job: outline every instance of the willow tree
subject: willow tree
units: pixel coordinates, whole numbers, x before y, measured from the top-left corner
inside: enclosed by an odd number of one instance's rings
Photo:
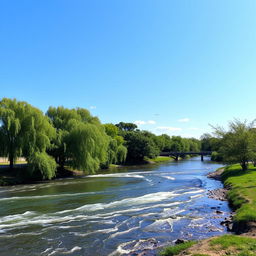
[[[50,107],[46,114],[51,120],[53,125],[56,129],[57,133],[57,138],[53,140],[54,146],[49,152],[51,153],[59,164],[61,169],[63,170],[65,166],[68,166],[92,173],[94,173],[99,167],[100,163],[106,161],[107,155],[107,149],[109,141],[108,137],[105,132],[103,127],[97,117],[91,116],[89,111],[81,108],[73,109],[69,109],[62,107]]]
[[[119,131],[118,127],[116,125],[109,123],[108,124],[104,124],[105,131],[106,133],[109,137],[109,143],[107,153],[107,160],[105,164],[104,162],[104,167],[106,168],[111,164],[120,164],[124,162],[125,162],[127,154],[127,149],[124,145],[124,139],[122,136],[118,135]]]
[[[7,156],[10,162],[10,168],[13,169],[14,162],[17,157],[21,156],[25,157],[30,164],[33,155],[45,152],[50,145],[50,141],[55,135],[55,130],[50,123],[48,118],[38,109],[25,102],[19,101],[13,99],[3,98],[0,102],[0,138],[2,150],[2,155]],[[50,176],[52,177],[54,174],[53,172]]]
[[[93,173],[99,169],[101,163],[105,162],[107,157],[107,149],[109,140],[104,131],[103,127],[88,123],[80,123],[74,127],[70,132],[67,142],[67,151],[70,158],[70,165],[74,168]]]

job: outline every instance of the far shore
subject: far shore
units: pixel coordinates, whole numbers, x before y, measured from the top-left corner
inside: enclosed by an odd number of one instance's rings
[[[2,157],[0,160],[0,186],[8,186],[26,184],[31,184],[44,182],[48,182],[50,181],[33,180],[26,178],[28,177],[23,177],[22,172],[23,169],[26,168],[27,164],[26,160],[23,158],[19,158],[15,163],[14,169],[12,170],[9,169],[9,163],[7,158]],[[163,156],[159,156],[153,159],[147,158],[140,162],[129,162],[123,165],[119,165],[111,164],[108,169],[100,169],[99,172],[106,171],[110,170],[114,168],[119,168],[132,167],[138,165],[138,166],[142,165],[153,164],[163,163],[165,162],[174,161],[174,159],[170,157]],[[80,170],[72,169],[67,167],[63,170],[59,171],[54,179],[64,178],[71,177],[82,177],[88,174]]]

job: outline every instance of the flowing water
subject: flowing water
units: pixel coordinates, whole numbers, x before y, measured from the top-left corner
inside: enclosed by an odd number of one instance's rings
[[[220,165],[207,161],[202,162],[197,157],[189,160],[153,165],[115,169],[111,172],[79,178],[64,179],[33,185],[23,185],[0,188],[0,255],[48,256],[53,255],[84,255],[88,256],[123,255],[145,249],[152,249],[170,242],[178,238],[191,239],[200,239],[226,232],[219,222],[230,213],[227,203],[207,198],[207,190],[221,187],[221,183],[207,178],[205,175],[219,167]],[[223,214],[217,214],[211,207],[219,207]]]

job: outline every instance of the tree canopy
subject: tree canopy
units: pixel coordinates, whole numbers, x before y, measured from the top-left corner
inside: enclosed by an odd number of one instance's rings
[[[254,126],[254,121],[250,123],[245,121],[235,120],[230,122],[228,131],[226,131],[220,127],[214,127],[215,133],[221,140],[220,151],[223,157],[224,161],[231,163],[240,163],[243,170],[247,169],[249,161],[253,161],[255,159],[256,145],[256,134]]]
[[[158,136],[148,131],[139,130],[136,124],[127,122],[121,122],[115,125],[110,123],[102,124],[98,118],[91,115],[87,109],[79,108],[68,109],[61,106],[57,107],[50,107],[45,115],[38,109],[25,102],[14,99],[3,98],[0,102],[0,155],[8,157],[10,162],[10,168],[12,169],[16,158],[21,156],[26,158],[28,165],[27,171],[30,175],[39,179],[50,179],[56,176],[56,172],[57,166],[59,171],[63,170],[67,167],[84,171],[88,173],[94,173],[100,168],[107,168],[112,164],[120,164],[126,162],[143,162],[145,158],[154,158],[158,156],[161,151],[173,151],[177,152],[190,151],[197,151],[200,147],[200,141],[192,138],[186,139],[179,136],[175,136],[171,137],[165,134]]]
[[[57,132],[57,136],[55,140],[53,140],[53,146],[49,153],[54,156],[56,160],[60,165],[63,170],[65,165],[92,173],[99,169],[100,163],[105,162],[107,158],[107,149],[109,142],[108,136],[106,134],[104,128],[97,117],[91,116],[88,110],[80,108],[74,109],[69,109],[62,107],[50,107],[47,112],[47,115],[50,119]]]
[[[0,102],[0,129],[1,151],[2,155],[7,156],[10,161],[10,168],[13,169],[14,160],[19,156],[27,157],[26,158],[29,163],[35,154],[41,153],[45,152],[48,147],[50,147],[50,142],[55,136],[55,129],[51,125],[48,118],[38,109],[25,102],[3,98]],[[55,169],[53,168],[50,175],[52,177],[55,173]]]

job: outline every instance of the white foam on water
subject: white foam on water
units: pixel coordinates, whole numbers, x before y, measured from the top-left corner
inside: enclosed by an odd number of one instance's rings
[[[45,226],[56,223],[67,223],[71,221],[78,220],[87,220],[89,216],[84,215],[70,216],[66,215],[68,216],[59,217],[61,216],[53,216],[45,214],[41,215],[39,215],[32,217],[27,218],[15,219],[15,221],[11,220],[11,218],[12,217],[8,216],[10,218],[9,220],[4,222],[5,221],[0,220],[2,224],[0,224],[0,229],[13,228],[11,227],[17,228],[15,227],[34,225],[40,225]]]
[[[21,214],[11,215],[5,216],[0,218],[0,229],[13,228],[22,226],[37,225],[41,225],[46,227],[53,224],[58,223],[68,223],[72,221],[76,221],[98,219],[109,219],[123,214],[127,214],[132,213],[138,215],[140,211],[152,209],[151,214],[154,208],[165,208],[177,205],[185,202],[184,201],[178,202],[167,202],[171,199],[182,194],[193,194],[202,192],[205,190],[196,189],[196,190],[183,193],[179,193],[176,191],[159,192],[147,194],[139,197],[131,198],[126,198],[118,201],[114,201],[109,203],[103,203],[89,204],[76,208],[57,212],[48,214],[42,214],[35,212],[31,211],[27,211]],[[102,210],[110,210],[110,212],[99,213],[97,214],[89,215],[87,214]],[[124,207],[124,209],[118,210],[119,207]],[[70,227],[63,226],[63,228],[68,228]],[[140,205],[143,207],[135,207]],[[180,192],[183,190],[178,190]],[[143,212],[141,215],[143,216]]]
[[[197,194],[199,195],[193,195],[189,197],[193,199],[194,198],[198,198],[204,196],[201,194]]]
[[[161,219],[155,220],[155,222],[145,227],[144,227],[143,231],[150,232],[165,232],[167,229],[170,233],[173,229],[173,224],[174,220],[173,218],[169,218],[167,219]]]
[[[21,200],[33,200],[37,199],[52,198],[58,198],[65,197],[63,198],[70,197],[74,197],[82,195],[88,195],[102,193],[100,192],[83,192],[81,193],[76,193],[58,194],[48,195],[34,196],[30,196],[12,197],[0,198],[0,201],[4,201]]]
[[[41,214],[36,212],[28,211],[22,214],[10,215],[0,218],[0,229],[12,228],[16,228],[22,226],[37,225],[41,225],[46,227],[53,224],[60,223],[68,223],[73,221],[92,220],[99,219],[100,221],[113,218],[119,216],[123,214],[128,214],[133,213],[133,215],[140,215],[138,212],[145,210],[158,208],[169,207],[181,204],[182,202],[163,202],[158,204],[141,207],[137,207],[133,208],[132,206],[155,202],[160,202],[178,195],[173,192],[159,192],[155,193],[149,194],[136,198],[128,198],[118,201],[112,202],[108,204],[100,204],[102,203],[95,204],[85,205],[81,207],[69,210],[62,211],[50,214]],[[81,214],[75,215],[74,213],[88,212],[94,212],[103,209],[110,209],[113,211],[106,213],[102,213],[90,215]],[[131,207],[121,210],[112,210],[113,208],[120,206]],[[55,226],[58,228],[72,228],[72,226]],[[72,213],[71,215],[63,215],[67,213]],[[143,212],[141,216],[145,215]]]
[[[184,194],[192,194],[205,192],[205,190],[203,189],[199,189],[192,191],[184,192]]]
[[[77,232],[69,232],[69,233],[79,237],[85,237],[93,234],[102,233],[110,233],[118,231],[118,228],[116,227],[112,228],[106,229],[97,230],[85,233]]]
[[[122,248],[125,247],[127,245],[132,244],[130,243],[134,243],[137,241],[135,240],[131,241],[128,242],[124,243],[123,243],[119,245],[118,245],[117,249],[108,255],[109,256],[114,256],[118,255],[127,254],[131,252],[131,250],[127,250]]]
[[[129,229],[122,231],[117,232],[109,236],[109,238],[115,238],[115,237],[129,233],[132,231],[137,230],[141,227],[140,226],[138,227],[133,227]]]
[[[139,175],[135,173],[115,173],[111,174],[105,174],[89,175],[85,177],[92,178],[103,178],[101,177],[106,178],[110,177],[113,178],[139,178],[144,179],[145,177],[141,175]]]
[[[27,217],[31,217],[36,215],[36,212],[31,211],[27,211],[21,214],[9,215],[8,215],[0,218],[0,223],[9,222],[9,221],[13,222],[15,221],[22,220]]]
[[[51,246],[49,249],[48,247],[45,251],[41,252],[41,255],[45,254],[53,249]]]
[[[78,246],[73,247],[71,250],[67,250],[66,248],[58,248],[49,254],[47,255],[50,256],[58,254],[65,255],[70,254],[77,251],[80,251],[82,248]]]
[[[163,177],[170,180],[175,180],[175,178],[170,176],[161,176]]]
[[[42,232],[31,232],[25,233],[21,232],[23,233],[11,234],[1,235],[1,238],[15,238],[21,236],[39,236],[40,234],[40,236],[44,233]]]
[[[118,245],[117,249],[108,255],[109,256],[117,256],[125,254],[128,254],[142,249],[145,250],[149,249],[150,250],[154,248],[155,244],[148,240],[141,239],[139,240],[133,240],[128,242],[122,243],[119,245]],[[126,249],[124,248],[128,245],[132,245],[132,249]]]
[[[175,217],[176,219],[176,215],[185,211],[184,209],[181,209],[177,207],[176,208],[172,209],[174,208],[164,208],[163,212],[161,213],[161,217],[173,217],[171,218]]]
[[[144,204],[157,202],[172,198],[176,196],[181,195],[174,192],[157,192],[155,193],[148,194],[135,198],[126,198],[119,201],[109,202],[111,203],[106,203],[88,204],[74,209],[66,210],[58,212],[60,214],[72,212],[81,211],[87,212],[94,211],[102,210],[121,206],[131,207],[132,206]]]

